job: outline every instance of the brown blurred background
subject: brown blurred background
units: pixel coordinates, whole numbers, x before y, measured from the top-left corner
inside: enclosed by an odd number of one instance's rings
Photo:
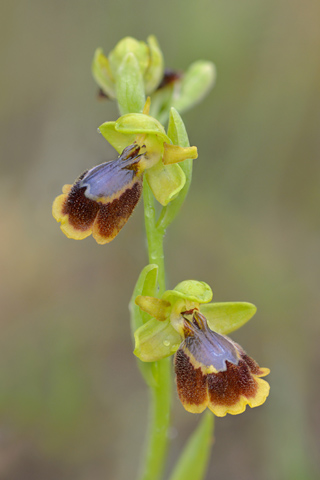
[[[128,303],[137,276],[146,262],[142,204],[115,241],[102,248],[91,237],[79,243],[65,238],[51,215],[51,204],[64,183],[71,183],[83,170],[116,156],[96,129],[104,121],[118,117],[114,103],[97,101],[97,89],[89,71],[94,50],[100,45],[107,53],[123,36],[132,35],[143,41],[152,32],[158,37],[168,68],[186,69],[191,62],[200,58],[215,61],[218,73],[216,88],[203,103],[184,116],[191,142],[198,146],[200,155],[194,166],[194,181],[183,210],[165,238],[168,288],[187,278],[203,279],[213,287],[215,301],[249,300],[259,306],[255,319],[233,336],[262,366],[270,367],[271,396],[263,407],[216,421],[216,438],[207,479],[268,480],[308,480],[319,478],[320,389],[319,384],[319,249],[320,3],[316,0],[241,0],[158,1],[2,0],[0,10],[1,66],[0,90],[1,148],[0,201],[1,216],[0,261],[1,334],[0,339],[0,480],[127,480],[135,477],[146,420],[147,393],[135,364],[129,330]],[[174,394],[172,437],[169,468],[200,418],[185,412]]]

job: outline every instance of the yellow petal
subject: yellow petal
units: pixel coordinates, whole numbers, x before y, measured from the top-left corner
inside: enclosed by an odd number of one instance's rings
[[[141,309],[149,314],[153,317],[160,321],[164,321],[169,315],[171,306],[170,302],[160,299],[154,297],[146,296],[139,295],[135,300],[135,302]]]
[[[197,147],[194,146],[190,147],[181,147],[177,145],[173,145],[165,143],[164,144],[163,164],[166,165],[177,163],[183,161],[187,159],[194,159],[198,158]]]

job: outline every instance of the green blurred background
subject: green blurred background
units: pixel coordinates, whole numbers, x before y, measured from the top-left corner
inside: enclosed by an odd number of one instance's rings
[[[0,338],[0,480],[127,480],[135,477],[146,420],[147,393],[135,364],[129,330],[128,303],[137,276],[146,262],[142,204],[115,241],[102,248],[91,237],[79,243],[65,238],[51,215],[51,204],[64,183],[71,183],[84,169],[113,158],[115,154],[96,129],[102,122],[118,116],[114,103],[97,101],[97,89],[89,71],[94,50],[100,45],[107,53],[124,36],[131,35],[143,41],[152,32],[158,37],[168,68],[183,69],[199,58],[215,61],[218,73],[216,88],[203,103],[184,116],[191,142],[199,147],[199,159],[194,162],[194,182],[181,214],[166,235],[168,288],[187,278],[203,279],[213,287],[215,301],[251,301],[259,307],[255,319],[233,336],[263,367],[270,367],[271,396],[263,407],[216,421],[215,443],[207,478],[218,480],[306,480],[319,478],[319,440],[320,420],[319,397],[319,225],[320,27],[320,4],[318,0],[232,0],[166,1],[2,0],[0,10],[1,66],[0,93],[1,145],[0,206],[1,211],[0,264],[1,333]],[[185,412],[174,394],[169,469],[200,418]]]

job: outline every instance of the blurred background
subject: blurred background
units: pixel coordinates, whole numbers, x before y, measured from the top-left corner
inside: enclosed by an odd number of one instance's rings
[[[116,156],[97,130],[100,123],[117,118],[115,103],[99,101],[90,68],[94,50],[100,45],[107,54],[123,36],[130,35],[144,41],[149,34],[157,35],[168,67],[182,70],[198,58],[215,61],[218,74],[216,87],[203,103],[184,116],[191,143],[198,146],[200,156],[194,163],[194,183],[180,215],[166,235],[166,259],[169,289],[189,277],[210,283],[216,301],[251,301],[259,307],[254,320],[232,336],[264,367],[270,367],[271,396],[263,407],[216,420],[215,441],[207,479],[268,480],[306,480],[319,478],[320,396],[319,375],[319,266],[320,28],[320,3],[316,0],[241,0],[160,1],[2,0],[0,15],[1,76],[0,80],[1,162],[0,187],[1,234],[0,239],[0,480],[125,480],[135,477],[146,421],[147,392],[133,358],[127,305],[137,276],[146,262],[142,203],[119,236],[111,245],[99,246],[91,237],[81,242],[68,240],[50,214],[52,202],[64,183],[71,183],[84,170]],[[174,393],[172,429],[168,471],[200,418],[185,412]]]

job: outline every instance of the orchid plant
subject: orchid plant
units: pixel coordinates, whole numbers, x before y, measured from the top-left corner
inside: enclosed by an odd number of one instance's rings
[[[100,47],[95,51],[92,67],[93,75],[103,95],[117,102],[120,116],[116,121],[106,121],[98,129],[119,155],[115,160],[103,163],[84,172],[73,184],[65,185],[53,204],[53,214],[67,237],[79,240],[92,235],[99,244],[108,243],[116,237],[131,215],[141,196],[143,195],[149,264],[143,268],[137,282],[130,302],[131,328],[135,344],[134,353],[138,359],[138,365],[151,393],[150,413],[146,445],[141,464],[140,480],[161,480],[164,471],[170,422],[171,386],[171,355],[174,355],[174,367],[178,395],[184,408],[190,413],[200,413],[208,408],[177,462],[169,480],[200,480],[204,478],[209,458],[215,415],[221,417],[227,414],[241,414],[248,406],[255,407],[264,403],[269,393],[269,384],[261,378],[269,373],[268,368],[261,368],[237,343],[225,336],[243,325],[256,313],[256,306],[246,302],[212,303],[212,290],[206,283],[194,280],[183,281],[171,290],[166,290],[163,244],[165,232],[178,213],[186,197],[191,181],[193,160],[198,157],[197,148],[189,145],[188,136],[180,114],[200,102],[215,84],[215,66],[209,61],[198,61],[192,64],[185,73],[166,70],[161,50],[155,37],[151,35],[145,43],[130,37],[123,38],[106,57]],[[156,214],[155,201],[161,205],[160,215]]]

